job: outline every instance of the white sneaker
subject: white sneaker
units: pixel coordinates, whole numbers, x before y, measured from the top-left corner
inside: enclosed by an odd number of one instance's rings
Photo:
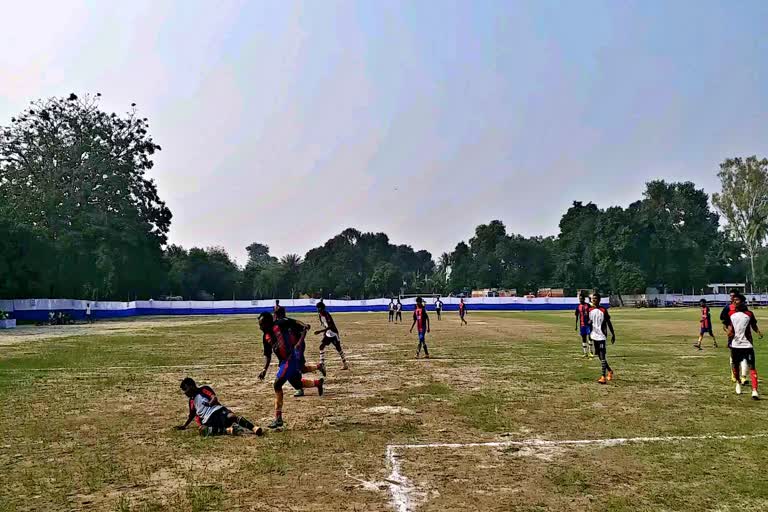
[[[742,393],[741,385],[738,381],[735,386],[735,391],[737,395],[743,394]]]
[[[755,400],[760,400],[760,398],[757,390],[753,390],[752,393],[752,399]]]

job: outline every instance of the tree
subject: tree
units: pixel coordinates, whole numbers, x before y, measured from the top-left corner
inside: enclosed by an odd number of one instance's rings
[[[126,115],[108,114],[98,108],[98,96],[80,99],[72,93],[68,98],[55,98],[35,102],[0,131],[0,214],[14,225],[23,226],[46,241],[55,255],[49,277],[47,294],[56,297],[71,295],[110,298],[124,297],[139,291],[150,294],[162,287],[164,279],[162,250],[171,223],[171,213],[159,197],[156,186],[145,174],[153,167],[152,157],[160,148],[148,134],[147,119],[138,117],[134,104]]]
[[[768,159],[759,160],[755,155],[745,159],[739,158],[726,159],[720,166],[719,177],[721,181],[721,192],[712,195],[713,203],[726,219],[729,232],[743,244],[749,258],[753,284],[756,284],[756,271],[755,260],[768,234]]]

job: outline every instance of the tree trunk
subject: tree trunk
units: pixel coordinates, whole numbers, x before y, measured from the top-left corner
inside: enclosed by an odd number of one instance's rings
[[[752,280],[750,288],[751,292],[754,288],[754,287],[756,280],[755,272],[754,255],[754,251],[750,250],[750,260],[752,276]],[[745,294],[746,292],[746,286],[745,288]]]

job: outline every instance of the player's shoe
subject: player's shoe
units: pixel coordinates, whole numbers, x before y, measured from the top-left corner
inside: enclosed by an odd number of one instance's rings
[[[430,359],[430,358],[429,354],[426,354],[424,358],[426,359]]]
[[[753,389],[752,392],[751,398],[754,400],[760,400],[760,398],[758,392],[758,391]]]
[[[741,384],[743,385],[747,384],[747,381],[748,379],[746,375],[742,375],[740,378]]]
[[[694,348],[696,348],[700,351],[703,350],[701,346],[702,345],[695,343],[697,344],[693,344]]]
[[[419,359],[420,358],[420,354],[421,353],[417,352],[416,357],[416,359]]]
[[[319,379],[317,387],[319,396],[322,396],[324,392],[324,379],[322,378],[320,379]]]
[[[733,376],[733,372],[730,372],[731,382],[734,383],[736,382],[736,379],[734,375]]]
[[[320,363],[317,367],[319,372],[324,376],[322,377],[326,377],[327,373],[326,368],[324,363]]]
[[[738,381],[735,386],[735,391],[737,395],[741,395],[742,394],[742,390],[741,385]]]
[[[590,352],[589,354],[589,358],[592,359],[594,359],[595,355],[594,353]]]
[[[607,373],[607,381],[611,381],[614,379],[614,375],[612,370],[609,370]]]
[[[273,429],[275,429],[280,428],[284,426],[284,423],[281,416],[280,418],[275,418],[268,426],[268,428]]]
[[[718,345],[716,341],[713,341],[713,348],[718,348]]]
[[[350,369],[348,363],[345,361],[343,364],[343,365],[341,369],[344,370],[348,370]]]
[[[303,397],[305,394],[303,389],[300,389],[296,391],[293,396],[297,398],[299,397]]]
[[[265,433],[264,432],[262,428],[258,426],[254,426],[252,430],[253,434],[254,434],[257,436],[261,436]]]
[[[601,376],[598,380],[597,382],[600,384],[606,384],[607,382],[606,378],[605,376]]]

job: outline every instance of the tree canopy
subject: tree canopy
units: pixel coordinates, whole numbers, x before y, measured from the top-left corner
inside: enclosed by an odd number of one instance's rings
[[[34,297],[108,299],[148,298],[168,295],[201,300],[311,296],[364,298],[409,293],[454,293],[479,288],[515,288],[522,294],[542,287],[597,288],[605,292],[632,293],[650,286],[672,290],[699,289],[709,281],[741,280],[749,267],[752,282],[768,282],[768,252],[763,245],[768,235],[768,160],[755,157],[727,159],[720,167],[722,190],[711,199],[727,224],[721,230],[719,214],[711,208],[707,194],[690,182],[649,181],[641,198],[626,207],[575,202],[562,215],[557,236],[526,236],[509,232],[501,219],[477,226],[474,235],[434,261],[430,252],[391,242],[385,233],[366,233],[350,227],[305,254],[270,255],[269,246],[255,241],[246,247],[248,259],[242,267],[221,247],[189,248],[166,244],[172,217],[148,173],[153,169],[153,157],[160,149],[149,133],[149,125],[132,104],[125,114],[108,113],[99,108],[99,95],[80,98],[73,95],[34,102],[0,131],[0,298]]]

